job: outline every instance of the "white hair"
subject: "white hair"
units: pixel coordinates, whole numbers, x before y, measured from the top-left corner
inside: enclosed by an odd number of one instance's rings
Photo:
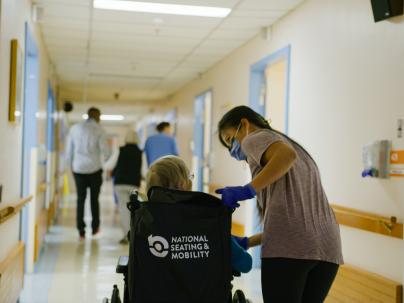
[[[190,178],[190,172],[184,161],[180,158],[176,156],[165,156],[155,161],[150,167],[146,177],[146,190],[148,191],[151,187],[156,186],[172,189],[181,190],[191,190],[192,186],[192,182]]]
[[[139,144],[139,138],[137,134],[134,130],[128,130],[125,137],[125,143],[130,144]]]

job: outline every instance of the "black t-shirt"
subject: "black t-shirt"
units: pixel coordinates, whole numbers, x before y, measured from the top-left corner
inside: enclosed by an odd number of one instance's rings
[[[119,185],[132,185],[138,187],[140,186],[141,178],[142,152],[136,144],[127,144],[120,148],[119,156],[116,167],[114,169],[112,174],[114,178],[114,184]]]

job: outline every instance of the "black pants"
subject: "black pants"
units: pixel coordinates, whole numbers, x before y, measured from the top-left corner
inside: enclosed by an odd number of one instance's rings
[[[81,236],[84,236],[86,226],[84,220],[84,209],[87,192],[87,188],[90,188],[91,207],[92,219],[92,228],[93,232],[97,230],[100,224],[99,201],[99,196],[100,190],[102,183],[102,169],[94,173],[86,174],[74,173],[74,177],[76,185],[77,191],[77,228]]]
[[[320,303],[325,300],[337,273],[339,265],[327,262],[310,260],[304,260],[281,258],[262,258],[261,276],[263,297],[265,303]]]

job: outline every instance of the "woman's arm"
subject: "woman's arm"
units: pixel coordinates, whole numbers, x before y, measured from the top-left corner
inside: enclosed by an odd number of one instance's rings
[[[260,233],[253,235],[249,237],[248,238],[248,248],[249,248],[261,245],[262,241],[262,234],[264,233]]]
[[[295,160],[297,156],[295,151],[292,147],[285,143],[280,141],[273,144],[266,150],[261,159],[261,165],[264,166],[261,172],[252,180],[251,184],[257,193],[258,192],[270,185],[285,175],[293,165]]]
[[[246,273],[250,271],[252,267],[252,259],[251,255],[242,248],[237,242],[233,236],[231,239],[231,258],[232,268],[237,271],[242,273]]]
[[[107,171],[113,171],[117,164],[119,158],[120,152],[120,151],[119,147],[115,146],[114,145],[112,152],[110,156],[103,164],[103,169]]]

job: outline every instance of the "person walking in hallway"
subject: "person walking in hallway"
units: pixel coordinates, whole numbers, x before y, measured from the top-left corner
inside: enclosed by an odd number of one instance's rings
[[[109,146],[107,142],[106,134],[99,124],[101,113],[99,109],[93,107],[88,110],[88,119],[71,127],[68,138],[66,151],[68,162],[72,170],[76,184],[77,194],[77,227],[81,241],[85,238],[85,234],[84,209],[87,192],[87,188],[90,188],[92,221],[92,235],[98,234],[100,225],[99,196],[102,183],[102,163],[110,157],[111,153]]]
[[[130,193],[134,190],[138,190],[140,186],[141,180],[142,152],[138,146],[139,140],[135,131],[129,129],[125,139],[126,144],[119,149],[119,156],[115,167],[112,171],[112,175],[120,213],[121,226],[123,231],[124,236],[120,241],[121,244],[128,244],[127,234],[130,229],[130,213],[126,206],[127,202],[129,201]]]
[[[146,141],[144,150],[146,155],[148,166],[149,166],[156,160],[164,156],[171,155],[177,156],[179,155],[176,141],[172,134],[171,124],[167,122],[162,122],[157,125],[156,129],[159,133],[149,137]]]

